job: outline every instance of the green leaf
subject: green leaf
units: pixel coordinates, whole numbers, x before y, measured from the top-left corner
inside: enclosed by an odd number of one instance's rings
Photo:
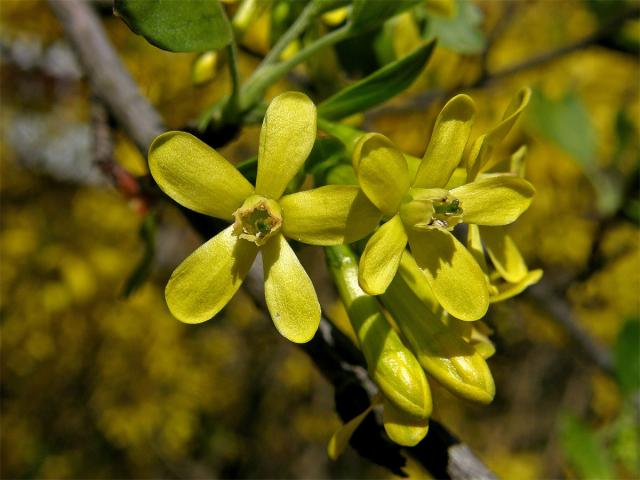
[[[216,0],[114,0],[114,13],[122,18],[132,31],[142,36],[153,45],[165,50],[177,52],[200,52],[221,49],[232,41],[232,31],[228,20],[220,3]]]
[[[456,15],[450,18],[441,16],[427,16],[427,21],[423,36],[428,39],[434,38],[438,38],[439,44],[456,52],[464,54],[479,54],[486,48],[486,39],[481,29],[483,17],[482,13],[478,6],[467,0],[457,0],[457,11]]]
[[[575,471],[579,479],[604,479],[615,478],[612,462],[606,450],[592,431],[578,418],[571,414],[563,414],[560,420],[560,441],[567,461]]]
[[[127,280],[122,291],[122,296],[127,298],[137,290],[146,280],[151,272],[155,255],[155,242],[156,220],[155,214],[149,213],[143,220],[140,226],[139,234],[144,246],[144,251],[142,256]]]
[[[640,317],[635,317],[627,320],[620,331],[613,351],[614,357],[616,376],[621,389],[626,395],[640,390]]]
[[[551,99],[538,89],[534,89],[528,109],[527,118],[527,124],[530,129],[554,143],[574,158],[578,163],[596,191],[598,211],[606,215],[612,213],[618,208],[622,199],[620,180],[616,177],[608,174],[600,169],[597,164],[597,133],[592,123],[589,113],[580,97],[576,92],[572,91],[559,99]]]
[[[402,12],[419,4],[421,0],[395,0],[391,1],[375,0],[354,0],[350,18],[350,30],[354,33],[374,29],[383,23],[388,19]]]
[[[318,115],[331,120],[337,120],[373,107],[391,98],[411,85],[423,69],[430,58],[435,45],[435,40],[419,47],[410,54],[401,59],[389,64],[367,77],[342,90],[318,105]]]
[[[574,90],[558,100],[548,98],[540,89],[533,89],[531,100],[527,112],[527,122],[529,127],[556,144],[576,159],[585,170],[590,170],[596,169],[597,135],[587,110],[578,94]]]

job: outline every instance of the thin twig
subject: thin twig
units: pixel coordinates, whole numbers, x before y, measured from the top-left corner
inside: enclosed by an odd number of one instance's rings
[[[536,305],[544,309],[552,316],[554,321],[562,327],[574,343],[589,360],[610,375],[614,375],[614,367],[612,358],[610,352],[598,344],[579,324],[568,302],[563,298],[557,294],[555,289],[548,285],[547,281],[544,280],[528,289],[527,296],[535,301]]]
[[[159,114],[140,93],[137,85],[125,69],[111,45],[100,21],[86,2],[75,0],[50,0],[48,4],[65,27],[65,31],[76,52],[95,94],[105,103],[118,123],[130,136],[140,151],[146,154],[146,150],[154,138],[165,129],[163,122]]]

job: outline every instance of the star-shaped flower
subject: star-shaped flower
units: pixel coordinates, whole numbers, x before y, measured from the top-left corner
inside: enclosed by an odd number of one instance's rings
[[[187,323],[200,323],[213,317],[225,306],[240,286],[260,249],[263,258],[266,302],[275,326],[282,335],[294,342],[306,342],[315,335],[320,319],[320,308],[313,285],[285,237],[310,244],[329,245],[352,242],[372,232],[380,218],[380,213],[356,186],[327,186],[283,196],[286,187],[304,163],[313,146],[316,136],[316,108],[310,99],[301,93],[287,92],[275,98],[267,110],[260,135],[256,187],[252,186],[235,167],[214,150],[191,135],[183,132],[167,132],[156,138],[150,148],[149,163],[152,176],[163,191],[180,204],[194,211],[234,223],[202,245],[178,266],[168,282],[165,293],[169,309],[176,318]]]
[[[413,179],[410,174],[406,158],[387,138],[379,134],[366,134],[359,141],[354,151],[353,162],[360,186],[371,201],[376,205],[387,220],[370,238],[360,260],[360,281],[364,290],[375,295],[383,293],[395,275],[407,242],[419,266],[424,272],[434,294],[445,310],[457,318],[470,321],[479,319],[486,313],[489,302],[488,283],[482,270],[472,255],[450,232],[456,224],[463,223],[491,226],[510,224],[528,208],[535,191],[527,180],[509,174],[487,175],[451,189],[449,183],[460,162],[470,134],[475,112],[473,101],[467,95],[458,95],[447,103],[437,118],[433,133],[425,154]]]

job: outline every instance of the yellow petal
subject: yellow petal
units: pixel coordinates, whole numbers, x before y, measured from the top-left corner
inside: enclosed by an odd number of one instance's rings
[[[403,282],[410,286],[411,291],[420,301],[424,305],[439,318],[442,316],[443,311],[442,307],[435,296],[424,275],[424,273],[417,264],[411,253],[406,250],[402,256],[401,262],[398,270]]]
[[[430,141],[413,183],[414,187],[431,188],[441,188],[446,186],[453,172],[460,162],[471,131],[475,115],[475,107],[472,99],[466,95],[457,95],[448,102],[438,116]]]
[[[201,323],[213,317],[224,307],[238,289],[250,268],[258,250],[253,243],[238,239],[232,232],[234,227],[230,226],[202,245],[181,263],[173,273],[166,287],[165,293],[168,306],[172,314],[178,319],[187,323]]]
[[[400,216],[396,215],[378,229],[368,241],[360,260],[359,279],[360,284],[364,291],[371,295],[378,295],[384,292],[396,273],[402,255],[407,243],[407,236]]]
[[[474,224],[468,224],[467,244],[467,248],[473,256],[476,261],[481,268],[485,273],[488,272],[488,269],[485,257],[484,250],[480,233],[479,226]]]
[[[488,286],[484,274],[473,257],[459,241],[448,231],[437,229],[416,231],[407,231],[411,249],[417,263],[423,271],[436,297],[444,309],[456,318],[467,321],[477,320],[484,316],[488,308],[489,298]]]
[[[402,198],[408,190],[410,181],[409,176],[407,162],[404,156],[393,144],[389,139],[380,134],[370,133],[362,136],[356,145],[353,156],[353,165],[356,172],[360,186],[369,199],[386,215],[390,216],[395,214]]]
[[[543,271],[540,268],[529,272],[526,276],[516,283],[506,283],[502,285],[498,285],[498,293],[491,296],[490,301],[491,303],[495,303],[501,301],[511,298],[519,294],[532,285],[537,283],[543,275]]]
[[[514,283],[519,282],[528,272],[527,266],[520,252],[512,238],[508,235],[504,228],[498,227],[481,227],[480,232],[484,241],[487,251],[496,269],[507,282]]]
[[[381,217],[379,210],[372,204],[357,186],[345,185],[328,185],[311,190],[296,193],[282,197],[279,202],[283,212],[283,233],[288,237],[305,243],[317,245],[335,245],[345,243],[351,243],[362,238],[374,230]]]
[[[361,424],[373,408],[373,403],[369,408],[343,425],[334,433],[329,442],[327,450],[329,458],[335,460],[343,453],[347,446],[351,437],[360,424]]]
[[[260,135],[256,188],[256,193],[277,200],[282,194],[288,184],[303,165],[311,150],[315,141],[317,129],[316,124],[317,117],[315,104],[305,95],[298,92],[286,92],[274,98],[269,106],[265,115]]]
[[[511,173],[523,178],[524,178],[526,169],[526,164],[527,146],[523,145],[515,152],[511,155],[510,160],[510,165],[509,169]]]
[[[295,343],[305,343],[313,337],[319,325],[321,312],[319,303],[312,282],[285,238],[280,234],[267,242],[262,248],[265,282],[265,295],[267,306],[277,330],[286,338]]]
[[[385,431],[392,441],[400,445],[409,447],[417,445],[428,433],[429,418],[419,418],[409,415],[405,412],[397,408],[390,402],[383,398],[383,423]]]
[[[502,121],[485,135],[478,138],[475,143],[469,156],[469,161],[467,165],[469,182],[474,180],[479,172],[495,166],[495,162],[490,162],[491,156],[495,147],[505,138],[517,120],[528,103],[531,95],[531,90],[528,88],[522,88],[512,100],[506,110]]]
[[[461,167],[457,167],[452,174],[447,184],[444,188],[450,190],[465,184],[467,181],[467,174],[466,169]]]
[[[213,149],[195,137],[185,132],[171,131],[160,135],[154,140],[149,149],[149,165],[152,176],[160,188],[170,197],[180,204],[194,211],[227,220],[232,220],[232,214],[253,191],[252,185],[237,171],[235,167]]]
[[[492,357],[496,351],[495,346],[488,336],[488,335],[476,328],[475,327],[476,324],[481,324],[483,325],[481,321],[479,322],[474,322],[471,335],[469,342],[473,347],[478,354],[482,356],[485,360]]]
[[[467,223],[491,226],[506,225],[515,221],[529,207],[535,193],[533,186],[527,180],[508,174],[500,174],[482,178],[452,190],[451,195],[460,200],[460,205],[463,211],[463,221]]]

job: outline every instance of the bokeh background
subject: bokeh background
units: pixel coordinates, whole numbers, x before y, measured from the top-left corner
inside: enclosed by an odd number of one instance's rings
[[[1,334],[1,477],[11,478],[391,478],[391,474],[348,451],[337,463],[326,458],[326,442],[340,423],[333,409],[333,391],[302,352],[277,334],[270,321],[241,290],[219,318],[200,325],[184,325],[171,317],[164,303],[163,288],[173,268],[201,241],[170,204],[160,205],[155,218],[155,245],[148,279],[127,298],[123,293],[137,264],[148,254],[142,205],[116,191],[95,164],[89,87],[61,28],[45,1],[3,0],[0,4],[1,92],[0,322]],[[464,440],[500,476],[506,479],[573,478],[638,478],[638,329],[640,270],[638,217],[639,37],[638,17],[618,26],[615,42],[585,41],[631,2],[530,0],[459,2],[460,17],[435,24],[443,38],[423,75],[406,93],[354,122],[385,134],[406,151],[421,156],[443,99],[433,100],[429,92],[458,90],[472,94],[479,111],[473,138],[498,121],[510,98],[525,84],[535,91],[525,116],[497,154],[505,158],[524,142],[529,147],[527,175],[539,192],[531,208],[511,229],[531,268],[544,268],[544,283],[515,299],[492,307],[488,319],[498,351],[490,361],[498,392],[491,406],[470,405],[435,387],[435,416]],[[111,14],[110,2],[95,2],[101,18],[123,62],[171,128],[181,128],[229,89],[224,67],[207,84],[193,85],[195,54],[166,53],[150,45]],[[352,79],[379,65],[391,46],[396,56],[412,50],[418,38],[404,15],[388,27],[387,52],[365,52],[348,68]],[[329,71],[306,64],[270,92],[304,88],[318,99],[327,94],[318,85],[348,80],[339,70]],[[248,75],[269,46],[269,18],[261,18],[245,37],[240,54],[241,74]],[[146,174],[146,161],[122,131],[114,130],[115,161],[134,175]],[[258,127],[248,127],[221,152],[236,163],[256,152]],[[344,314],[327,282],[317,287],[328,315],[344,325]],[[567,45],[576,47],[537,64],[492,79],[492,74]],[[603,349],[613,362],[605,369],[580,347],[580,334]],[[314,249],[302,253],[318,279],[324,276]],[[416,479],[427,475],[410,461],[407,470]],[[332,61],[344,61],[339,50]],[[489,81],[477,82],[484,71]]]

